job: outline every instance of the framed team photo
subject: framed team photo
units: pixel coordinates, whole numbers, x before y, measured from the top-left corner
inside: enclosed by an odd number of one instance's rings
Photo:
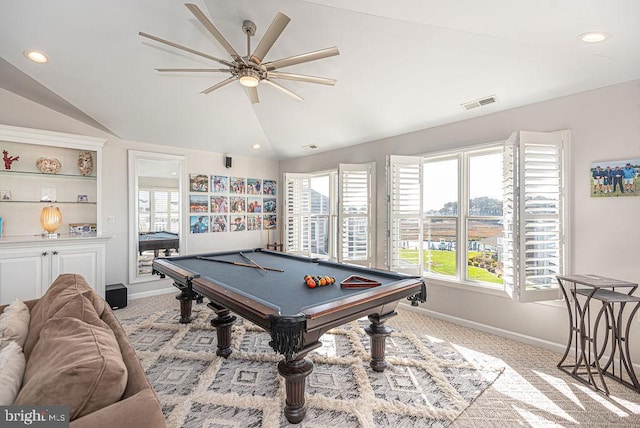
[[[604,197],[608,198],[615,197],[619,197],[638,196],[640,189],[640,158],[631,158],[621,160],[593,162],[590,166],[589,173],[590,192],[591,197],[598,198]]]

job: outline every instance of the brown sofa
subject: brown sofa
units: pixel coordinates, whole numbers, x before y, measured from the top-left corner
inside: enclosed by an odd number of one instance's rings
[[[21,389],[14,405],[69,405],[71,428],[130,427],[165,427],[165,421],[160,404],[122,327],[105,301],[90,288],[81,275],[64,274],[59,276],[40,299],[26,302],[31,314],[28,333],[24,346],[26,368]],[[5,306],[0,306],[1,314]]]

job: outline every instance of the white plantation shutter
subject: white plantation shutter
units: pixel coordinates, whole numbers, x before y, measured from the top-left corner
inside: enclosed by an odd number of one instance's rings
[[[423,235],[422,212],[423,186],[422,182],[423,162],[421,157],[399,156],[389,156],[387,169],[389,190],[388,189],[389,201],[389,256],[388,265],[390,270],[418,275],[422,274],[423,247],[422,249]]]
[[[175,233],[179,233],[180,225],[180,194],[176,191],[172,191],[170,194],[169,217],[169,227],[168,231]]]
[[[175,233],[179,233],[180,217],[180,194],[178,190],[169,189],[147,188],[141,188],[138,192],[138,211],[139,231],[144,233],[149,232],[167,231]]]
[[[284,178],[285,183],[284,208],[284,229],[285,251],[289,253],[305,255],[310,255],[311,229],[310,225],[311,215],[311,199],[310,176],[306,174],[285,173]]]
[[[505,181],[513,184],[510,191],[505,185],[505,285],[514,299],[523,302],[558,299],[560,294],[555,276],[567,272],[567,251],[568,239],[565,228],[567,224],[566,193],[567,186],[565,164],[570,136],[569,130],[548,133],[521,131],[511,138],[505,153]],[[512,173],[513,181],[508,180],[508,173]],[[507,273],[507,266],[511,266],[511,272]]]
[[[340,164],[338,172],[338,201],[339,206],[338,215],[338,246],[337,257],[339,262],[344,262],[364,265],[368,267],[373,266],[373,256],[374,250],[371,246],[372,238],[372,211],[373,203],[372,180],[375,163],[367,163],[365,164]]]
[[[505,143],[503,155],[503,250],[502,254],[503,270],[503,283],[505,291],[515,300],[519,299],[520,291],[516,286],[517,269],[516,256],[518,250],[517,246],[518,242],[517,236],[517,210],[515,206],[517,183],[517,168],[516,149],[519,143],[519,133],[515,132],[510,137]]]

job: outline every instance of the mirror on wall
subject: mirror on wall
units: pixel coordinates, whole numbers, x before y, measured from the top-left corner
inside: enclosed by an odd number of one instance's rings
[[[183,212],[185,157],[181,156],[129,150],[129,204],[130,210],[129,229],[129,283],[157,280],[160,277],[152,275],[152,262],[155,257],[175,256],[184,251],[184,220],[182,216]]]

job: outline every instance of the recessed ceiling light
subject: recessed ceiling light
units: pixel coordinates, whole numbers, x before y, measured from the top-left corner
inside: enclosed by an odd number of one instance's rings
[[[589,33],[584,33],[578,36],[579,39],[584,42],[589,43],[596,43],[601,42],[607,39],[612,36],[610,34],[602,32],[587,32]]]
[[[25,50],[24,53],[25,57],[37,63],[46,63],[48,60],[47,56],[42,52],[37,50]]]
[[[261,147],[261,145],[259,144],[255,144],[251,147],[254,149],[260,149]]]

